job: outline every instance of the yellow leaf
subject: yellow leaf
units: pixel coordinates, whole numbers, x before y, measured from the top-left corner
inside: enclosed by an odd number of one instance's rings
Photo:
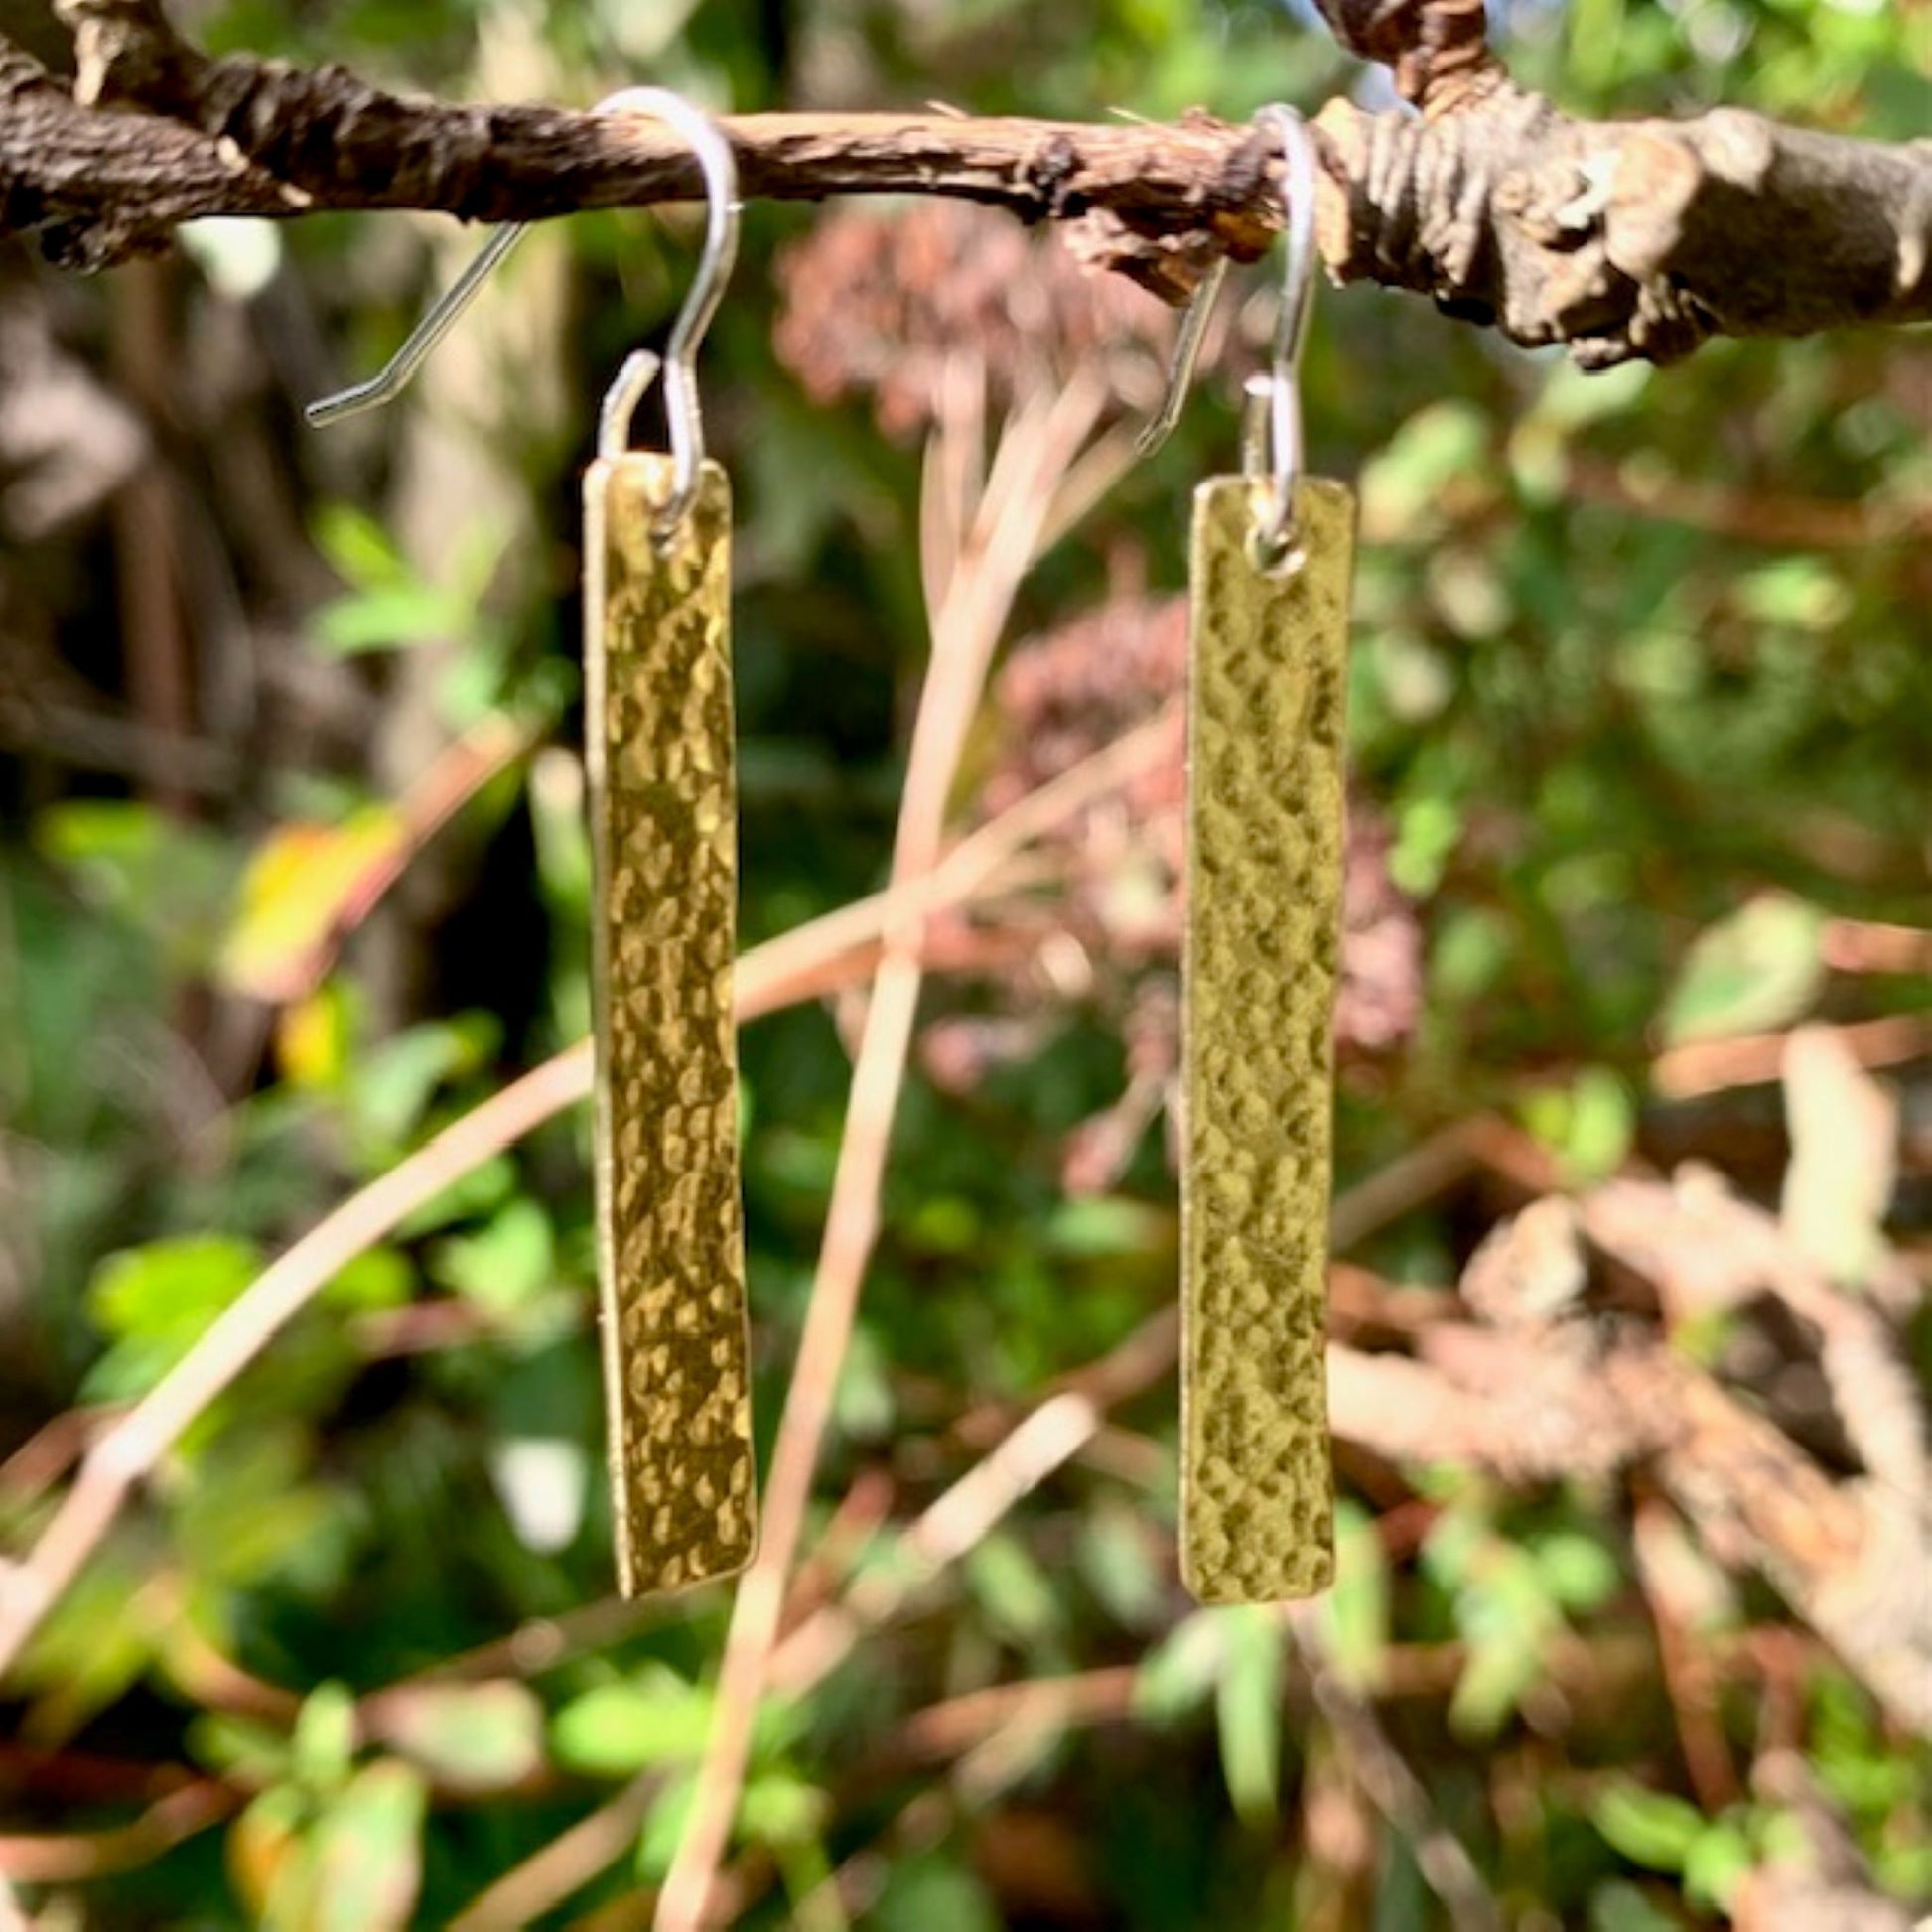
[[[335,826],[298,821],[277,828],[256,852],[244,875],[237,910],[221,950],[218,971],[225,986],[248,997],[278,1004],[305,996],[329,961],[332,940],[345,925],[352,924],[389,883],[405,848],[403,823],[393,809],[370,805]]]

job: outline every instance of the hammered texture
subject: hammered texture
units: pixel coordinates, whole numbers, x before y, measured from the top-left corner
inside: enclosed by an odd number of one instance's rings
[[[729,621],[729,486],[721,470],[706,463],[696,502],[665,543],[653,540],[652,524],[671,487],[671,460],[639,452],[595,464],[586,479],[588,742],[596,880],[595,983],[598,1065],[596,1131],[600,1280],[620,1586],[626,1596],[675,1589],[742,1570],[755,1550],[755,1510],[733,992],[737,881],[736,785]]]
[[[1339,954],[1343,803],[1341,775],[1353,504],[1342,484],[1310,479],[1296,490],[1301,566],[1276,576],[1249,559],[1253,497],[1243,479],[1210,480],[1196,491],[1191,568],[1188,785],[1188,920],[1184,962],[1183,1285],[1181,1562],[1185,1585],[1202,1603],[1268,1601],[1310,1594],[1331,1582],[1333,1494],[1323,1355],[1331,1151],[1332,1014]]]

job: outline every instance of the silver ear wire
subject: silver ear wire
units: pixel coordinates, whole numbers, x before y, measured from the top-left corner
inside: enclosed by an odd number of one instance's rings
[[[662,370],[675,482],[663,515],[667,523],[680,520],[695,495],[706,447],[694,361],[720,302],[736,259],[741,208],[735,155],[714,119],[673,91],[641,85],[613,93],[590,111],[596,114],[643,113],[671,125],[691,145],[705,177],[709,213],[705,244],[693,285],[672,327],[665,356],[641,349],[628,356],[607,394],[600,414],[599,453],[608,457],[625,448],[634,407]],[[527,223],[502,226],[426,314],[377,375],[305,406],[308,424],[319,428],[389,403],[401,392],[495,270],[527,232]]]
[[[1256,532],[1263,549],[1276,552],[1288,543],[1294,523],[1294,493],[1304,466],[1304,438],[1299,375],[1311,317],[1314,259],[1313,231],[1315,160],[1311,137],[1300,112],[1279,102],[1263,108],[1255,119],[1280,134],[1287,166],[1285,178],[1286,251],[1283,295],[1266,385],[1266,436],[1249,439],[1246,467],[1250,475],[1268,479],[1270,501]]]
[[[1161,404],[1136,437],[1135,452],[1139,458],[1150,458],[1169,440],[1181,415],[1192,384],[1212,313],[1230,267],[1226,255],[1217,255],[1197,286],[1185,312],[1176,339]]]
[[[1268,372],[1249,379],[1243,446],[1246,472],[1269,482],[1270,502],[1257,536],[1261,545],[1272,552],[1286,544],[1292,530],[1294,489],[1303,469],[1304,448],[1299,375],[1312,302],[1314,152],[1305,121],[1296,109],[1277,102],[1261,109],[1255,123],[1279,134],[1287,166],[1284,187],[1286,253],[1283,299]],[[1135,446],[1138,456],[1149,457],[1167,441],[1178,421],[1193,380],[1209,321],[1229,267],[1225,256],[1217,258],[1198,286],[1182,321],[1160,407],[1139,432]]]
[[[424,361],[466,310],[483,284],[527,233],[527,223],[504,226],[494,233],[447,291],[435,301],[385,366],[371,378],[306,404],[303,414],[310,427],[321,428],[388,404],[406,387]]]
[[[633,409],[661,369],[674,471],[673,490],[663,512],[666,524],[680,521],[696,493],[706,448],[696,373],[696,355],[722,298],[736,260],[741,212],[736,162],[731,146],[713,120],[679,95],[654,87],[634,87],[610,96],[596,112],[646,112],[676,128],[695,152],[706,181],[709,215],[705,243],[693,284],[672,327],[664,357],[637,350],[626,359],[606,395],[600,415],[599,454],[608,458],[626,448]]]

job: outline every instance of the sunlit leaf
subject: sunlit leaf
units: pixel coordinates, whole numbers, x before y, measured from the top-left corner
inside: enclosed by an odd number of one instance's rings
[[[1080,1526],[1075,1558],[1082,1576],[1108,1612],[1126,1628],[1142,1628],[1152,1623],[1160,1612],[1163,1596],[1163,1573],[1148,1525],[1138,1510],[1103,1499],[1088,1512]]]
[[[359,1769],[314,1828],[310,1851],[316,1880],[312,1932],[382,1932],[411,1925],[422,1876],[421,1839],[427,1808],[427,1789],[420,1771],[396,1760],[382,1760]]]
[[[1766,1030],[1789,1024],[1809,1009],[1822,983],[1824,971],[1820,951],[1823,917],[1816,907],[1784,895],[1766,894],[1752,899],[1731,916],[1702,933],[1691,947],[1663,1015],[1663,1029],[1667,1044]]]
[[[90,1398],[101,1400],[125,1399],[145,1392],[182,1359],[217,1317],[261,1271],[262,1255],[252,1243],[233,1236],[207,1234],[170,1237],[110,1256],[97,1269],[87,1292],[87,1307],[94,1324],[112,1345],[90,1371],[86,1386]]]
[[[1681,1872],[1692,1847],[1707,1828],[1702,1813],[1683,1799],[1620,1779],[1603,1787],[1590,1807],[1591,1822],[1613,1849],[1636,1863],[1661,1871]]]
[[[537,1772],[543,1761],[544,1711],[528,1687],[506,1679],[478,1683],[425,1683],[401,1687],[384,1695],[379,1712],[382,1740],[442,1785],[484,1792],[513,1785]]]
[[[431,1267],[437,1278],[469,1300],[497,1314],[510,1314],[552,1287],[558,1279],[550,1219],[536,1202],[526,1197],[513,1200],[479,1229],[440,1241],[432,1252]]]
[[[1136,1709],[1144,1719],[1156,1723],[1171,1721],[1198,1707],[1207,1699],[1220,1675],[1227,1646],[1220,1612],[1202,1609],[1187,1615],[1140,1660],[1136,1677]]]
[[[1735,1818],[1727,1817],[1708,1825],[1691,1843],[1682,1865],[1686,1899],[1707,1909],[1727,1910],[1739,1884],[1755,1863],[1752,1848],[1743,1827]]]
[[[790,1773],[774,1771],[759,1775],[748,1782],[741,1801],[739,1819],[741,1831],[748,1840],[772,1845],[799,1843],[816,1838],[824,1827],[831,1805],[825,1792]]]
[[[227,1832],[223,1849],[228,1878],[256,1924],[269,1929],[284,1924],[300,1913],[304,1883],[301,1827],[307,1811],[300,1793],[289,1785],[276,1785],[260,1794],[241,1812]]]
[[[368,806],[336,825],[298,822],[281,826],[259,846],[245,873],[235,914],[220,953],[219,970],[224,983],[235,992],[273,1004],[307,993],[326,946],[338,929],[367,906],[386,885],[405,846],[400,816],[386,806]]]
[[[869,1916],[869,1923],[881,1932],[997,1932],[1002,1921],[983,1885],[963,1867],[930,1856],[895,1863],[881,1897]]]
[[[1371,1693],[1379,1685],[1387,1655],[1391,1612],[1391,1575],[1386,1551],[1372,1518],[1351,1498],[1338,1501],[1335,1519],[1336,1575],[1333,1587],[1319,1601],[1316,1613],[1322,1625],[1324,1662],[1343,1683],[1359,1693]]]
[[[1039,1640],[1060,1622],[1060,1599],[1051,1582],[1019,1538],[996,1533],[982,1540],[967,1557],[966,1574],[975,1598],[996,1628],[1006,1636],[1024,1642]]]
[[[1275,1606],[1255,1605],[1212,1612],[1225,1620],[1223,1665],[1216,1687],[1216,1717],[1223,1772],[1235,1813],[1250,1827],[1261,1828],[1273,1818],[1278,1805],[1287,1629]]]
[[[711,1708],[710,1695],[690,1685],[662,1666],[654,1666],[629,1679],[589,1690],[562,1708],[552,1721],[551,1742],[559,1762],[569,1769],[606,1777],[629,1775],[647,1766],[697,1757],[709,1734]]]
[[[294,1775],[314,1791],[330,1791],[340,1788],[346,1779],[356,1746],[357,1722],[352,1695],[341,1683],[325,1682],[308,1695],[297,1717],[292,1743]]]
[[[1601,1607],[1615,1595],[1623,1584],[1623,1572],[1615,1556],[1596,1538],[1578,1530],[1560,1530],[1538,1538],[1530,1546],[1536,1565],[1552,1594],[1568,1611],[1585,1612]]]

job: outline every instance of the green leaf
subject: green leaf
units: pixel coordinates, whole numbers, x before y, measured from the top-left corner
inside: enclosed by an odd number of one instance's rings
[[[1020,1642],[1036,1642],[1050,1633],[1060,1622],[1059,1594],[1026,1547],[1014,1536],[996,1532],[982,1541],[968,1556],[964,1572],[975,1598],[1001,1635]]]
[[[542,1766],[544,1716],[540,1702],[526,1686],[506,1679],[473,1684],[427,1682],[386,1693],[380,1704],[380,1731],[387,1745],[444,1785],[480,1792],[511,1786],[534,1774]]]
[[[1282,1708],[1287,1630],[1279,1611],[1272,1605],[1252,1605],[1215,1612],[1224,1620],[1224,1659],[1216,1691],[1216,1715],[1223,1773],[1234,1810],[1244,1823],[1257,1830],[1270,1824],[1277,1812],[1282,1741]]]
[[[556,1284],[558,1274],[551,1223],[545,1211],[533,1198],[515,1197],[480,1230],[440,1241],[431,1252],[431,1268],[436,1277],[464,1297],[495,1314],[507,1315],[524,1308]]]
[[[879,1932],[999,1932],[1002,1920],[982,1884],[966,1870],[933,1855],[897,1863],[892,1867],[885,1887],[867,1922]]]
[[[46,807],[34,818],[34,843],[48,860],[69,874],[95,904],[131,923],[158,945],[162,964],[172,971],[205,970],[219,940],[219,929],[232,889],[235,864],[230,845],[200,827],[176,822],[152,806],[124,801],[73,799]]]
[[[1135,1708],[1142,1719],[1157,1724],[1176,1719],[1203,1704],[1220,1676],[1225,1646],[1224,1631],[1217,1612],[1202,1609],[1188,1615],[1143,1657],[1136,1674]]]
[[[884,1440],[891,1435],[897,1415],[891,1365],[876,1333],[863,1324],[856,1327],[835,1391],[835,1418],[840,1435],[855,1442]]]
[[[88,1313],[111,1346],[89,1372],[84,1386],[90,1400],[123,1401],[144,1394],[184,1357],[212,1322],[237,1298],[262,1269],[262,1254],[253,1244],[234,1236],[210,1234],[169,1237],[110,1256],[98,1266],[87,1290]]]
[[[151,1577],[136,1569],[112,1545],[87,1565],[53,1609],[17,1668],[17,1682],[37,1693],[18,1728],[23,1742],[52,1748],[66,1742],[97,1714],[114,1704],[141,1676],[151,1663],[163,1631],[127,1611]]]
[[[386,650],[406,649],[459,636],[465,627],[465,612],[454,600],[431,585],[397,584],[350,595],[325,604],[312,618],[317,642],[332,656],[346,657]]]
[[[1681,1932],[1680,1921],[1659,1911],[1636,1886],[1624,1880],[1616,1880],[1598,1887],[1591,1895],[1589,1909],[1589,1932]]]
[[[603,1777],[628,1776],[645,1767],[697,1758],[709,1734],[711,1697],[660,1665],[648,1667],[629,1680],[594,1688],[560,1709],[551,1723],[552,1751],[565,1768]]]
[[[1691,1844],[1682,1866],[1686,1899],[1702,1908],[1727,1911],[1739,1883],[1756,1863],[1746,1833],[1736,1818],[1728,1817],[1710,1823]]]
[[[197,1586],[235,1588],[261,1585],[271,1580],[327,1577],[339,1561],[349,1526],[344,1493],[311,1479],[317,1449],[310,1431],[292,1417],[278,1416],[250,1427],[245,1451],[236,1453],[218,1441],[187,1458],[183,1480],[167,1495],[168,1516],[180,1554]]]
[[[830,1812],[830,1800],[824,1791],[789,1772],[773,1771],[753,1778],[746,1787],[740,1805],[739,1830],[748,1841],[771,1846],[794,1845],[813,1841],[821,1834]]]
[[[1165,1218],[1146,1204],[1111,1195],[1089,1195],[1063,1199],[1052,1212],[1044,1232],[1048,1251],[1071,1258],[1101,1259],[1143,1255],[1163,1237]]]
[[[1562,1530],[1536,1539],[1530,1547],[1537,1567],[1552,1595],[1568,1610],[1584,1612],[1599,1608],[1613,1597],[1622,1586],[1623,1574],[1614,1556],[1602,1543],[1581,1531]]]
[[[1149,1628],[1161,1614],[1164,1592],[1163,1577],[1142,1511],[1105,1496],[1081,1519],[1075,1550],[1075,1563],[1094,1595],[1117,1622],[1129,1629]]]
[[[1489,419],[1473,403],[1445,399],[1425,406],[1414,414],[1364,467],[1360,481],[1362,526],[1390,538],[1440,528],[1444,498],[1450,492],[1465,498],[1486,488],[1493,468]]]
[[[1691,946],[1663,1014],[1663,1029],[1668,1045],[1769,1030],[1790,1024],[1810,1009],[1824,981],[1820,944],[1825,919],[1817,907],[1782,894],[1765,894],[1749,901],[1732,916],[1705,930]]]
[[[357,1723],[353,1697],[343,1684],[327,1681],[310,1693],[297,1716],[292,1741],[292,1758],[295,1777],[314,1791],[328,1791],[345,1785],[355,1752]]]
[[[412,573],[385,524],[354,503],[333,502],[323,505],[315,517],[314,536],[318,548],[338,575],[351,585],[364,590],[407,582]]]
[[[1845,621],[1852,602],[1847,587],[1834,571],[1815,558],[1787,557],[1739,576],[1733,583],[1730,594],[1740,610],[1761,622],[1811,630],[1828,630]]]
[[[1636,1107],[1622,1080],[1607,1067],[1587,1066],[1580,1069],[1571,1088],[1570,1115],[1563,1152],[1569,1174],[1580,1183],[1605,1179],[1621,1167],[1635,1141]]]
[[[635,1864],[638,1878],[645,1883],[660,1883],[669,1870],[685,1832],[696,1794],[695,1772],[670,1775],[651,1805],[638,1841]]]
[[[290,1775],[291,1751],[289,1735],[265,1722],[229,1713],[202,1712],[189,1722],[187,1736],[191,1756],[217,1774],[233,1777],[241,1785],[264,1786]]]
[[[1706,1821],[1696,1807],[1673,1795],[1653,1791],[1623,1779],[1606,1786],[1590,1809],[1591,1822],[1608,1844],[1625,1858],[1648,1868],[1673,1873],[1682,1871],[1694,1844],[1706,1829]]]
[[[1391,1611],[1391,1578],[1386,1552],[1372,1517],[1351,1499],[1340,1499],[1335,1520],[1336,1574],[1334,1586],[1319,1602],[1316,1613],[1322,1627],[1324,1656],[1340,1681],[1354,1691],[1371,1694],[1380,1683],[1388,1649]]]
[[[351,1085],[350,1096],[357,1131],[382,1149],[401,1145],[416,1129],[443,1082],[475,1064],[475,1048],[460,1028],[448,1023],[423,1023],[364,1055]]]
[[[1460,806],[1447,797],[1430,793],[1411,800],[1401,809],[1395,844],[1387,858],[1391,880],[1406,893],[1426,898],[1440,883],[1449,860],[1462,836],[1463,822]]]
[[[312,1830],[310,1852],[315,1888],[306,1932],[382,1932],[410,1926],[421,1882],[421,1840],[427,1808],[427,1788],[421,1773],[400,1761],[384,1759],[359,1770]]]
[[[377,1247],[359,1255],[343,1268],[323,1293],[322,1304],[341,1313],[363,1313],[396,1308],[408,1302],[414,1286],[414,1275],[408,1260],[393,1247]]]

